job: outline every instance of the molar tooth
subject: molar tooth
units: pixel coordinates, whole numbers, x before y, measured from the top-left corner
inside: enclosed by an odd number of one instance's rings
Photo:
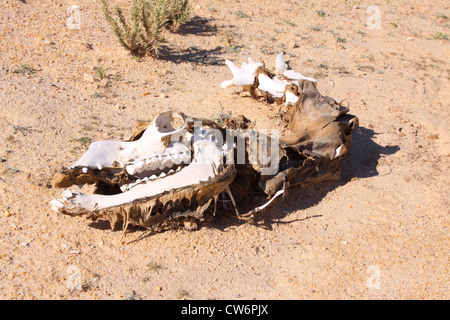
[[[126,165],[126,170],[128,174],[133,175],[134,175],[135,171],[135,169],[134,165],[128,165],[127,167]]]
[[[154,179],[159,178],[155,175],[152,175],[152,177],[151,175],[149,179],[153,180]]]
[[[155,170],[157,167],[157,160],[154,158],[150,158],[145,160],[146,165],[146,169],[149,170]]]
[[[182,161],[185,163],[189,163],[191,160],[191,155],[189,151],[185,152],[184,152],[182,157]]]
[[[171,170],[169,170],[168,174],[171,174],[175,172],[172,168]]]
[[[176,172],[177,172],[181,171],[181,167],[177,167]]]
[[[67,189],[63,191],[62,195],[64,200],[66,200],[72,198],[73,196],[72,192],[69,190]]]
[[[159,166],[159,162],[156,161],[152,163],[150,167],[150,170],[156,170]]]
[[[145,170],[146,169],[145,165],[145,161],[143,160],[141,160],[134,163],[134,167],[136,168],[135,171],[139,173]]]
[[[164,178],[167,174],[163,172],[159,175],[159,178]]]
[[[175,165],[180,165],[182,161],[182,155],[178,154],[173,154],[171,157],[172,160]]]
[[[173,162],[171,157],[167,157],[165,162],[163,163],[165,167],[168,167],[169,168],[173,166]]]
[[[136,162],[133,164],[137,167],[140,167],[144,166],[145,162],[145,160],[140,160]]]

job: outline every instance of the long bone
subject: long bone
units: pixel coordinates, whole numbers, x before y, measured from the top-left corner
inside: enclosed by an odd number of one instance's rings
[[[300,73],[293,70],[289,69],[283,58],[283,53],[279,53],[276,59],[276,74],[272,74],[265,69],[263,64],[254,62],[251,58],[248,58],[248,62],[243,62],[240,68],[235,65],[231,61],[227,60],[226,63],[233,75],[233,79],[221,82],[222,88],[227,88],[233,86],[242,86],[245,91],[255,92],[256,88],[260,92],[264,93],[280,101],[284,101],[286,105],[293,105],[298,101],[298,97],[292,89],[291,91],[292,86],[299,87],[300,81],[307,81],[316,82],[316,79],[307,77]]]
[[[227,81],[223,81],[221,85],[223,89],[234,86],[242,86],[251,85],[254,83],[254,79],[256,75],[256,70],[264,65],[263,64],[254,62],[251,58],[248,58],[248,62],[243,62],[240,68],[233,64],[234,63],[229,60],[224,61],[230,69],[233,75],[233,79]]]

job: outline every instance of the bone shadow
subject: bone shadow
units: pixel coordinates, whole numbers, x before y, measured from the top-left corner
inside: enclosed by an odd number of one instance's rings
[[[327,181],[305,187],[294,187],[288,190],[284,198],[278,199],[264,211],[261,214],[255,221],[255,225],[271,231],[273,224],[286,224],[310,219],[323,217],[323,215],[315,215],[297,219],[280,221],[293,213],[300,210],[304,210],[319,204],[328,193],[348,183],[355,179],[365,179],[379,175],[377,168],[378,162],[381,157],[394,154],[401,149],[399,146],[382,146],[373,141],[374,138],[377,134],[374,130],[363,127],[356,127],[353,133],[352,140],[352,148],[349,156],[343,164],[340,180],[334,181]],[[208,224],[208,227],[218,228],[223,231],[230,226],[246,223],[235,218],[228,217],[224,217]]]

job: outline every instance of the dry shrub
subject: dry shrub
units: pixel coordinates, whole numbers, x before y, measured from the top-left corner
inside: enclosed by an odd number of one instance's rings
[[[187,0],[132,0],[128,12],[130,18],[126,19],[123,9],[117,6],[111,11],[108,0],[99,0],[102,6],[106,20],[111,26],[120,44],[129,51],[133,56],[144,56],[148,54],[155,57],[159,56],[159,50],[161,42],[163,42],[162,32],[165,27],[172,31],[176,31],[183,24],[187,21],[190,15],[190,9]]]

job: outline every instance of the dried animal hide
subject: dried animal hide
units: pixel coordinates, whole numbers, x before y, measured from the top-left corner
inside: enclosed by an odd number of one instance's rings
[[[62,193],[62,199],[56,199],[50,202],[53,210],[69,215],[87,215],[90,219],[109,219],[112,227],[122,221],[124,232],[129,224],[143,227],[157,232],[175,227],[195,228],[199,223],[222,212],[232,212],[241,218],[251,219],[294,186],[305,186],[327,180],[339,179],[343,160],[348,156],[351,148],[351,135],[358,121],[334,99],[322,96],[318,91],[314,80],[287,69],[281,54],[277,58],[277,69],[275,73],[267,71],[261,63],[256,63],[250,59],[239,68],[226,61],[233,73],[233,79],[222,83],[222,87],[240,86],[254,97],[277,101],[285,106],[283,121],[291,134],[279,137],[254,130],[251,122],[243,116],[228,119],[223,127],[211,120],[190,117],[180,112],[169,110],[157,116],[151,124],[138,127],[129,141],[104,141],[94,142],[86,153],[72,166],[56,174],[53,180],[53,187],[67,188],[73,185],[96,184],[94,195],[66,190]]]

